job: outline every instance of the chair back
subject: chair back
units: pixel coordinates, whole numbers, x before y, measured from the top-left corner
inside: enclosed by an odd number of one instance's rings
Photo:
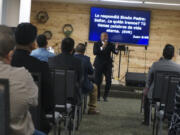
[[[166,101],[167,96],[166,98],[166,96],[168,91],[169,79],[172,77],[177,77],[179,74],[175,72],[163,71],[156,71],[154,74],[154,86],[152,98],[154,102],[159,101],[162,103],[165,103]]]
[[[9,118],[10,114],[9,109],[9,101],[10,103],[9,94],[9,81],[5,79],[0,79],[0,134],[3,135],[9,135]]]
[[[56,108],[60,108],[56,106],[60,106],[65,107],[68,102],[70,103],[72,100],[76,98],[76,87],[75,89],[76,83],[76,74],[74,70],[69,68],[51,68],[52,84],[53,88],[54,98],[55,110],[61,111]]]
[[[176,92],[178,85],[180,81],[180,76],[175,76],[177,77],[173,77],[169,78],[169,83],[167,95],[166,94],[165,112],[166,117],[170,117],[168,118],[171,119],[171,115],[173,114],[175,106]]]
[[[34,81],[38,87],[38,91],[39,89],[38,94],[38,106],[34,107],[32,107],[31,106],[30,111],[34,125],[36,129],[40,130],[41,128],[41,73],[31,73],[32,77],[33,77]]]

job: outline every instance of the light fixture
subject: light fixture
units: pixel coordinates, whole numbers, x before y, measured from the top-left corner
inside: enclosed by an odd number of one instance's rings
[[[168,3],[154,2],[144,2],[144,4],[156,5],[160,5],[171,6],[180,6],[180,4],[176,3]]]
[[[101,0],[99,1],[110,2],[114,2],[121,3],[125,3],[138,4],[142,4],[143,2],[142,1],[138,1],[126,0]]]

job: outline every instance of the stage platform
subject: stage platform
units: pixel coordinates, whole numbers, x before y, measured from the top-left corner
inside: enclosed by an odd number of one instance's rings
[[[122,98],[133,98],[140,99],[142,97],[143,87],[133,87],[125,86],[121,84],[112,84],[110,94],[109,96],[111,97]],[[105,85],[103,84],[101,89],[101,93],[103,94]]]

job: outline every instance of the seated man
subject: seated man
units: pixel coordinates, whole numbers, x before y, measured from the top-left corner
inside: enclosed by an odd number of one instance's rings
[[[21,23],[23,24],[19,24],[15,32],[15,38],[17,43],[16,45],[16,49],[12,58],[12,63],[11,61],[12,66],[17,67],[25,67],[29,72],[34,73],[41,73],[42,83],[41,85],[42,89],[41,93],[42,103],[42,111],[41,117],[42,115],[41,122],[41,130],[46,133],[48,133],[50,129],[50,125],[46,118],[45,117],[45,113],[48,113],[52,111],[53,107],[53,94],[51,90],[50,75],[48,64],[46,62],[42,62],[36,58],[30,56],[30,54],[35,45],[35,41],[37,34],[37,28],[33,25],[29,23]]]
[[[82,71],[83,73],[82,68],[83,70],[81,61],[74,56],[73,57],[74,45],[74,40],[71,38],[66,38],[62,41],[61,48],[62,53],[54,57],[50,58],[49,58],[48,62],[50,67],[62,68],[63,67],[68,67],[72,68],[76,71],[77,75],[77,81],[80,85],[82,82],[82,77],[83,79],[82,73]],[[78,92],[77,94],[79,94]]]
[[[90,81],[88,77],[88,75],[92,75],[94,71],[89,57],[84,55],[86,50],[86,46],[83,44],[79,44],[76,48],[75,50],[76,52],[75,56],[81,60],[83,64],[84,72],[84,79],[82,89],[83,94],[89,94],[90,98],[88,106],[89,106],[88,114],[98,114],[100,113],[96,110],[97,104],[97,86]]]
[[[177,64],[172,61],[172,59],[174,56],[174,46],[173,46],[169,44],[167,45],[166,45],[163,51],[163,58],[162,58],[158,61],[154,63],[153,64],[149,71],[147,80],[145,89],[144,90],[144,120],[143,124],[145,125],[149,125],[149,120],[150,106],[149,99],[152,99],[152,95],[154,87],[154,80],[153,76],[156,71],[164,71],[179,72],[180,74],[180,65]]]
[[[48,43],[47,39],[45,35],[39,35],[37,38],[37,43],[39,48],[34,50],[31,52],[31,56],[32,56],[42,61],[47,62],[48,62],[48,58],[51,57],[55,56],[55,55],[47,50],[47,47]]]
[[[15,41],[13,37],[13,33],[10,28],[4,26],[0,26],[0,78],[9,79],[10,91],[10,135],[45,135],[45,134],[38,131],[37,130],[35,131],[30,112],[29,113],[29,108],[32,106],[37,106],[38,102],[38,89],[31,76],[29,72],[24,68],[18,68],[12,67],[10,66],[11,56],[15,43]]]

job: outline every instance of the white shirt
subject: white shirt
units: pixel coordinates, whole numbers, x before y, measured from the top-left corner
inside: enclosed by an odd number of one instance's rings
[[[104,48],[102,47],[100,47],[100,49],[102,52]],[[118,51],[115,47],[115,52],[118,53]],[[105,42],[103,40],[102,42],[103,46]]]

